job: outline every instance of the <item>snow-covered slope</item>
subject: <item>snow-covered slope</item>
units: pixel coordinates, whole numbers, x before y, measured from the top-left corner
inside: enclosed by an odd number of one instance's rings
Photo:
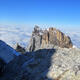
[[[16,44],[17,43],[21,44],[23,47],[26,46],[29,40],[31,35],[30,34],[30,30],[26,29],[29,27],[23,27],[15,26],[17,27],[13,26],[8,26],[6,25],[2,26],[4,25],[0,25],[0,40],[2,40],[6,42],[6,43],[12,47],[14,47]]]

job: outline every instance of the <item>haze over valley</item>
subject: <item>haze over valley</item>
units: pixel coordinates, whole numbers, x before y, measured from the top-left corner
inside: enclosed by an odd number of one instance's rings
[[[34,27],[31,28],[27,26],[25,27],[21,26],[23,27],[19,26],[14,26],[4,25],[0,25],[0,39],[4,41],[8,44],[14,48],[17,43],[24,47],[26,47],[29,43],[32,32],[32,31]],[[70,36],[71,39],[74,45],[75,46],[79,48],[80,48],[80,34],[79,29],[75,31],[73,30],[74,29],[70,30],[63,28],[57,28],[60,29],[62,32],[63,30],[63,34],[64,33],[69,36]],[[34,26],[34,25],[33,24],[33,26]],[[41,27],[41,26],[40,25],[40,27]],[[53,25],[53,27],[54,27],[54,26]]]

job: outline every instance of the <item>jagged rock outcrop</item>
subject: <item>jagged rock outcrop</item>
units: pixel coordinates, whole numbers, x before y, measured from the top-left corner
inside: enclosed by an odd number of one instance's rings
[[[16,51],[22,53],[20,54],[25,54],[26,52],[25,48],[24,48],[18,44],[16,46],[16,50],[15,48]]]
[[[41,34],[43,33],[41,29],[37,26],[35,26],[34,31],[32,33],[31,39],[29,44],[27,48],[27,51],[31,51],[38,50],[40,48],[42,41],[42,35]]]
[[[42,30],[37,26],[35,26],[34,31],[33,30],[32,35],[29,46],[28,46],[27,50],[30,51],[39,50],[37,49],[45,48],[45,46],[51,45],[58,46],[62,48],[72,48],[73,46],[73,45],[69,36],[66,36],[65,34],[58,30],[54,28],[49,28],[49,30]]]
[[[72,43],[70,37],[65,35],[65,34],[58,30],[54,28],[49,28],[49,40],[50,44],[58,45],[59,47],[66,48],[72,48]]]

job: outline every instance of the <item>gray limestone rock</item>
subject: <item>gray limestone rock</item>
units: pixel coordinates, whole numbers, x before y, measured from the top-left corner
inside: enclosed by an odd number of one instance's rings
[[[32,36],[29,44],[27,48],[27,51],[33,51],[43,48],[45,48],[45,44],[46,46],[49,45],[58,46],[62,48],[72,48],[73,46],[73,45],[69,36],[66,36],[65,34],[58,30],[54,28],[49,28],[49,30],[43,30],[41,29],[37,26],[35,26],[33,32],[32,31]]]

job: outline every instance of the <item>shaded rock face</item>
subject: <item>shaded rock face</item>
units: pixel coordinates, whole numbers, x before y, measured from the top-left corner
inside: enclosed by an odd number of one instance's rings
[[[12,59],[13,60],[16,55],[19,55],[19,53],[17,52],[11,47],[4,42],[5,41],[0,40],[0,58],[4,60],[2,61],[5,61],[5,63],[9,63]]]
[[[1,78],[4,74],[6,64],[5,61],[3,61],[0,57],[0,76]]]
[[[27,53],[23,55],[21,55],[17,57],[12,61],[9,63],[8,64],[6,67],[4,76],[1,78],[0,79],[1,80],[52,80],[47,77],[48,70],[49,72],[49,68],[51,65],[51,56],[54,55],[55,51],[55,49],[44,49],[40,50],[42,49],[32,52]]]
[[[65,34],[58,30],[54,28],[49,28],[49,30],[41,30],[37,25],[34,29],[33,34],[32,32],[32,36],[30,42],[30,43],[27,49],[28,51],[32,51],[37,50],[41,48],[45,48],[45,46],[50,45],[50,44],[56,46],[58,46],[62,48],[72,48],[73,46],[73,45],[69,36],[66,36]]]

